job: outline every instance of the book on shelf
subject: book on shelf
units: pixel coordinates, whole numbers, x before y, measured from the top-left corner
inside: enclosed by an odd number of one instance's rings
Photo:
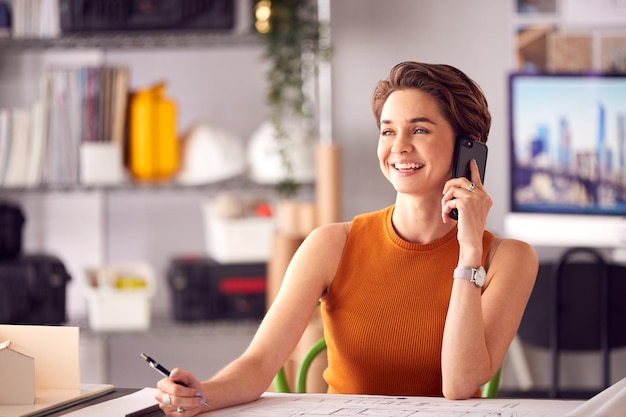
[[[30,141],[29,152],[26,170],[25,182],[27,187],[33,187],[38,186],[41,182],[43,169],[42,169],[46,146],[45,135],[45,131],[44,106],[42,100],[37,100],[31,109],[29,137]]]
[[[11,2],[12,14],[12,36],[15,38],[41,38],[56,37],[61,34],[60,23],[60,15],[59,0],[14,0]]]
[[[11,122],[10,136],[11,134],[10,154],[7,161],[4,175],[3,186],[8,187],[27,187],[27,177],[30,146],[30,124],[31,114],[29,109],[25,108],[13,108],[10,114]]]
[[[128,103],[129,85],[129,68],[121,67],[114,72],[113,79],[111,103],[112,108],[111,113],[111,141],[120,145],[121,149],[124,149],[125,130],[126,124]]]
[[[88,142],[93,141],[111,141],[122,144],[125,136],[125,125],[127,116],[129,72],[127,67],[88,67],[79,69],[77,76],[79,81],[80,95],[82,106],[80,113],[82,124],[82,141]]]
[[[79,184],[80,148],[84,142],[108,142],[117,144],[122,151],[125,147],[129,72],[127,67],[86,67],[74,69],[53,69],[46,72],[42,81],[39,99],[29,108],[0,109],[0,187],[35,187],[41,185],[65,186]],[[113,167],[119,170],[123,167]]]
[[[41,181],[42,167],[46,144],[44,107],[42,100],[37,100],[30,108],[23,108],[3,109],[0,113],[0,186],[9,188],[22,187],[34,187],[39,185]]]
[[[43,183],[54,185],[69,185],[78,183],[78,153],[80,126],[80,121],[77,113],[80,109],[81,104],[77,95],[76,78],[71,71],[63,70],[54,70],[46,74],[48,86],[47,90],[46,105],[48,120],[46,146],[46,152],[43,173]]]

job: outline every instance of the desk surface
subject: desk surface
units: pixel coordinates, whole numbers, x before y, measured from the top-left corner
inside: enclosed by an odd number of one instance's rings
[[[571,400],[476,398],[465,400],[450,400],[440,397],[418,397],[328,394],[289,394],[267,393],[260,399],[247,404],[207,413],[206,416],[219,417],[255,417],[262,416],[281,417],[304,416],[327,417],[336,416],[401,416],[405,417],[430,416],[462,417],[473,416],[488,416],[497,415],[501,417],[563,417],[580,405],[582,401]]]
[[[525,417],[534,417],[563,416],[580,405],[582,401],[565,400],[529,399],[474,399],[459,401],[448,400],[438,397],[402,397],[330,394],[288,394],[266,393],[262,398],[251,403],[207,413],[206,416],[220,417],[224,416],[233,417],[263,416],[284,417],[293,415],[322,417],[335,415],[339,412],[349,415],[357,411],[362,415],[393,415],[412,416],[418,413],[430,412],[451,417],[466,416],[468,412],[489,414],[496,413],[503,417],[512,417],[523,411]],[[48,417],[66,416],[70,414],[107,401],[118,399],[129,394],[138,393],[138,389],[117,388],[110,392],[85,402],[44,415]],[[159,410],[143,417],[155,417],[164,416],[163,412]],[[127,410],[130,413],[137,410]]]
[[[114,390],[103,395],[82,403],[73,405],[69,407],[44,415],[47,417],[55,417],[67,415],[69,414],[88,407],[128,395],[137,392],[139,389],[121,388],[115,388]],[[161,411],[160,411],[144,416],[147,417],[157,417],[166,415]],[[129,413],[133,411],[135,410],[129,410]]]
[[[267,392],[259,399],[249,403],[204,414],[213,417],[248,417],[269,416],[273,417],[312,416],[318,417],[342,415],[402,416],[407,417],[419,415],[444,415],[449,417],[497,415],[503,417],[516,417],[522,415],[526,417],[587,417],[593,415],[601,415],[609,417],[623,417],[623,411],[626,407],[626,377],[587,401],[558,399],[478,398],[456,401],[438,397],[420,397],[334,394],[286,394]],[[45,415],[50,416],[61,416],[73,413],[82,417],[106,416],[116,415],[135,412],[148,406],[154,405],[155,388],[133,389],[122,389],[118,388],[106,394],[77,405]],[[156,417],[165,415],[160,410],[141,417]]]

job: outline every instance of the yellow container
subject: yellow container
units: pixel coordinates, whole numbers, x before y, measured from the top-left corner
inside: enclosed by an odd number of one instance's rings
[[[168,179],[179,169],[179,147],[176,129],[177,123],[177,114],[175,102],[165,96],[165,83],[160,83],[150,88],[136,92],[131,96],[130,115],[129,166],[130,171],[135,178],[142,181],[160,181]]]

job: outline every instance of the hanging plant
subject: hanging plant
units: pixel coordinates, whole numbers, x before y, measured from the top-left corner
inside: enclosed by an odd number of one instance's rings
[[[289,153],[290,135],[286,128],[286,120],[303,120],[305,130],[314,131],[315,112],[314,107],[314,84],[318,59],[327,59],[330,54],[329,48],[320,46],[321,27],[317,14],[317,3],[313,0],[257,0],[255,4],[255,28],[261,35],[265,44],[264,58],[271,62],[267,77],[268,84],[267,99],[270,109],[269,117],[275,131],[275,137],[278,147],[277,151],[285,171],[285,177],[277,185],[277,190],[283,197],[294,197],[300,186],[294,175],[294,165]]]

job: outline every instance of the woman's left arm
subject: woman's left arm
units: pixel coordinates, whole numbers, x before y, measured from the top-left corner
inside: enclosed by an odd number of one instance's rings
[[[524,242],[511,239],[503,239],[491,245],[485,286],[481,289],[466,279],[454,279],[442,344],[442,387],[445,398],[464,399],[474,395],[481,385],[490,380],[499,368],[516,333],[535,281],[538,267],[537,255],[532,246]],[[458,267],[479,267],[482,261],[482,237],[491,200],[484,190],[479,178],[472,176],[476,181],[476,187],[472,193],[462,188],[460,195],[455,194],[455,198],[463,200],[459,207],[458,236],[460,247]],[[451,187],[464,179],[454,179],[449,181]],[[477,177],[477,171],[473,165],[472,170]]]

